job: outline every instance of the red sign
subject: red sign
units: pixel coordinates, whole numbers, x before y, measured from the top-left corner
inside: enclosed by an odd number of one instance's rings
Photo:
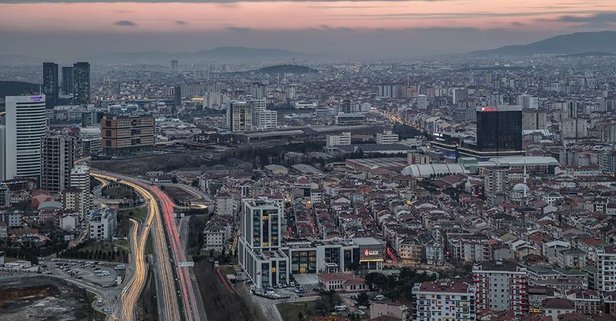
[[[481,110],[485,112],[493,112],[497,111],[497,108],[493,107],[482,107],[482,109]]]

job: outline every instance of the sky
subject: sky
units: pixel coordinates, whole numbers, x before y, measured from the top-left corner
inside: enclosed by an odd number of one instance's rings
[[[13,54],[64,59],[102,55],[111,53],[148,51],[187,52],[208,49],[220,46],[242,46],[264,48],[278,48],[314,53],[394,57],[458,53],[537,41],[554,35],[582,31],[616,30],[616,0],[461,0],[387,1],[373,0],[342,1],[332,0],[322,1],[302,0],[288,1],[266,0],[241,1],[233,0],[177,0],[170,2],[159,0],[138,0],[130,2],[75,0],[0,0],[0,54]]]

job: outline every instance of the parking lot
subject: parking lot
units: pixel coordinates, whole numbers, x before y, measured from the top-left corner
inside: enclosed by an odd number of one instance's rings
[[[46,262],[45,274],[53,274],[69,278],[72,278],[87,282],[102,287],[110,287],[116,285],[116,280],[118,276],[123,277],[124,271],[122,270],[123,266],[111,265],[93,261],[57,260]]]

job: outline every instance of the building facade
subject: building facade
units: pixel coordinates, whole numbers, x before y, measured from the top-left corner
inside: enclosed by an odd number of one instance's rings
[[[464,321],[472,321],[476,320],[475,302],[475,289],[473,285],[460,281],[454,281],[442,280],[444,281],[426,282],[415,284],[412,290],[412,313],[414,321],[445,321],[449,320]]]
[[[76,192],[74,204],[74,210],[78,212],[82,215],[86,215],[92,207],[92,198],[90,182],[90,168],[85,165],[77,165],[71,170],[70,177],[70,184],[71,188]]]
[[[148,150],[154,147],[155,143],[155,124],[153,116],[149,115],[130,115],[105,115],[101,121],[101,139],[102,149],[104,154],[113,156],[118,155],[126,155],[141,151]]]
[[[6,125],[0,127],[0,142],[3,146],[0,149],[3,154],[0,158],[2,162],[0,180],[8,180],[18,177],[28,177],[40,180],[41,172],[41,140],[47,133],[48,127],[45,106],[45,95],[40,96],[10,96],[6,97]]]
[[[86,104],[90,103],[90,64],[87,62],[78,62],[73,65],[73,80],[74,82],[73,87],[73,95],[74,103],[79,104]]]
[[[71,170],[74,168],[76,143],[73,137],[66,135],[47,135],[42,140],[42,163],[41,188],[54,193],[58,193],[70,186]]]
[[[514,315],[523,315],[527,313],[529,309],[528,296],[527,290],[528,286],[526,269],[511,262],[499,261],[493,262],[484,262],[473,267],[473,279],[476,291],[476,307],[477,311],[512,311]]]
[[[46,98],[46,108],[50,109],[54,107],[57,99],[59,95],[59,83],[58,64],[49,62],[45,62],[43,65],[43,76],[42,91]]]
[[[521,106],[500,106],[496,107],[478,107],[476,111],[477,113],[477,148],[481,151],[518,151],[522,150],[522,110]]]

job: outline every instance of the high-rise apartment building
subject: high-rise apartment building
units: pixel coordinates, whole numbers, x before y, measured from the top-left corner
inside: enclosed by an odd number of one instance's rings
[[[40,180],[41,172],[41,140],[47,133],[48,128],[47,123],[47,116],[45,108],[45,95],[39,95],[35,96],[6,96],[6,106],[5,125],[0,127],[1,144],[0,151],[2,154],[0,168],[0,180],[8,180],[17,177],[30,177]]]
[[[174,59],[172,60],[171,61],[171,69],[173,74],[175,74],[179,73],[179,64],[178,60]]]
[[[43,65],[43,78],[42,91],[46,98],[46,106],[49,110],[54,107],[57,99],[59,96],[59,85],[58,64],[49,62],[45,62]]]
[[[452,99],[453,105],[455,105],[460,102],[468,99],[468,90],[465,88],[454,88],[452,91]]]
[[[484,191],[486,195],[493,194],[506,193],[509,189],[508,174],[509,170],[505,167],[492,167],[484,169]]]
[[[450,320],[463,321],[472,321],[476,320],[475,304],[475,289],[473,285],[460,281],[454,281],[445,280],[441,281],[416,283],[412,289],[412,313],[414,321],[446,321]]]
[[[494,262],[485,262],[473,266],[473,280],[476,292],[475,298],[477,311],[512,311],[514,315],[524,315],[529,311],[527,270],[513,262],[499,261]]]
[[[417,109],[422,110],[426,110],[428,107],[428,100],[426,95],[418,95],[416,99]]]
[[[74,93],[73,97],[76,104],[86,104],[90,103],[90,64],[87,62],[78,62],[73,65],[74,76]]]
[[[543,130],[547,128],[546,121],[546,116],[547,116],[545,112],[533,111],[523,111],[522,128],[524,130]]]
[[[175,86],[174,89],[174,105],[175,103],[174,110],[176,111],[181,107],[182,103],[182,87],[180,86]]]
[[[72,136],[55,134],[45,136],[42,140],[42,163],[41,188],[54,193],[58,193],[70,186],[71,171],[74,167],[76,148],[76,141]]]
[[[103,153],[107,155],[127,155],[136,152],[150,149],[154,147],[155,143],[155,124],[153,116],[144,114],[138,115],[127,114],[125,115],[105,115],[101,121],[100,125],[101,131],[101,141]]]
[[[597,275],[598,277],[596,281],[597,286],[597,290],[601,291],[608,292],[616,291],[616,246],[607,246],[597,252]]]
[[[227,108],[227,125],[230,131],[234,132],[238,132],[251,131],[253,128],[253,105],[244,101],[234,101],[230,102]]]
[[[479,107],[476,109],[477,117],[477,148],[481,151],[518,151],[522,150],[522,110],[521,106],[500,106],[496,107]]]
[[[67,66],[69,67],[62,67],[62,94],[65,95],[70,95],[74,94],[74,72],[73,67]]]
[[[283,202],[279,200],[267,199],[244,199],[240,225],[240,238],[238,246],[238,255],[239,263],[257,288],[261,288],[289,282],[288,257],[281,251],[282,233],[282,222],[284,218]]]
[[[92,199],[90,181],[90,168],[85,165],[76,165],[72,170],[70,174],[70,183],[71,189],[76,194],[68,196],[74,198],[74,210],[82,214],[82,215],[86,215],[92,206]]]

